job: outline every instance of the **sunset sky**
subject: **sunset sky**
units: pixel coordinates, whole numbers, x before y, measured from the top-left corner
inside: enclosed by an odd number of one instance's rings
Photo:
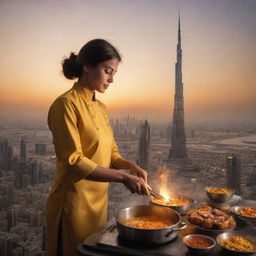
[[[88,0],[0,0],[0,33],[1,37],[0,50],[0,118],[6,119],[39,117],[46,118],[48,109],[53,100],[72,86],[74,81],[65,79],[61,72],[61,60],[73,51],[77,53],[86,42],[95,38],[105,38],[119,49],[123,59],[113,83],[104,94],[96,94],[107,106],[111,117],[117,117],[131,115],[152,120],[168,121],[172,119],[174,91],[178,16],[181,12],[181,27],[183,58],[183,76],[186,122],[220,122],[227,121],[241,123],[256,123],[256,0]]]

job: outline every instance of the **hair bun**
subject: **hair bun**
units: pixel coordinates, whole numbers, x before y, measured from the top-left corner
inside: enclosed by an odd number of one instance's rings
[[[73,52],[72,51],[69,58],[65,58],[62,63],[63,71],[65,77],[69,79],[74,79],[80,77],[80,76],[82,72],[82,65],[77,62],[77,55]]]
[[[77,57],[77,55],[73,52],[71,52],[69,59],[71,61],[76,61]]]

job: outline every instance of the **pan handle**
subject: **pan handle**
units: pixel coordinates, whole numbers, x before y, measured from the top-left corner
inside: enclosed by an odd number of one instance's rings
[[[186,224],[188,223],[182,222],[181,222],[178,227],[172,229],[172,231],[177,231],[185,229],[188,225]]]
[[[187,226],[188,225],[184,222],[182,222],[178,224],[180,226],[175,228],[174,228],[164,236],[167,237],[168,237],[173,234],[175,238],[177,235],[177,233],[173,233],[173,231],[178,231],[186,228]]]

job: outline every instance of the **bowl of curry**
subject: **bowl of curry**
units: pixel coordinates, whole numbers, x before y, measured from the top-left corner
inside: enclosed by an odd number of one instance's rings
[[[233,189],[225,188],[209,187],[205,189],[208,197],[213,201],[219,203],[224,203],[231,199],[234,193],[234,191]]]
[[[209,236],[197,234],[190,234],[192,235],[188,235],[183,238],[183,242],[187,247],[192,254],[203,255],[203,254],[207,254],[213,249],[216,244],[215,240]]]
[[[187,226],[187,224],[181,221],[181,215],[177,212],[172,209],[153,205],[140,205],[122,209],[117,213],[116,218],[117,227],[120,238],[137,243],[162,244],[168,242],[172,240],[177,236],[179,231]]]

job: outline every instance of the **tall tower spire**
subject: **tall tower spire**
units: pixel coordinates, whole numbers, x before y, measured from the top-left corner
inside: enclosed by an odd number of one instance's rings
[[[181,48],[181,38],[180,25],[180,13],[179,11],[179,15],[178,28],[178,44]]]
[[[175,89],[174,104],[173,119],[171,137],[171,148],[169,154],[168,161],[173,162],[185,164],[189,161],[187,154],[186,141],[184,121],[184,100],[183,93],[182,70],[182,59],[181,38],[180,17],[179,13],[178,28],[178,32],[177,55],[177,60],[175,64]]]

